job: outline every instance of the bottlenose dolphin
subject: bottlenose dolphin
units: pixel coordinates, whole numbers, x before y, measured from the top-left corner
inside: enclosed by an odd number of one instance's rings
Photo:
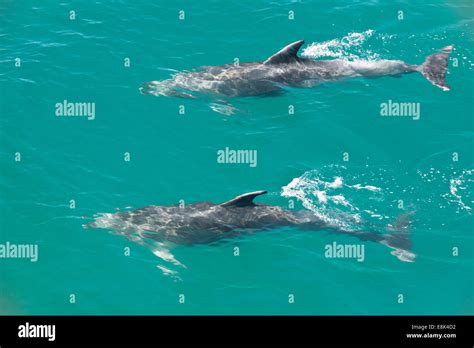
[[[368,61],[364,60],[348,61],[340,59],[326,60],[316,60],[300,57],[296,55],[305,41],[301,40],[288,45],[264,61],[238,64],[230,64],[219,66],[206,66],[194,71],[176,73],[170,80],[146,82],[140,89],[143,94],[148,94],[181,97],[186,98],[196,98],[198,93],[221,97],[230,97],[279,95],[288,87],[312,87],[325,82],[336,81],[349,78],[360,77],[400,76],[407,73],[419,72],[434,85],[439,87],[446,91],[450,89],[445,80],[448,63],[448,57],[454,48],[451,44],[438,52],[427,57],[424,63],[417,65],[408,64],[399,60],[388,60]]]
[[[289,210],[278,206],[253,203],[256,197],[266,193],[266,191],[255,191],[238,196],[231,200],[220,204],[216,204],[209,202],[201,202],[184,205],[158,206],[149,206],[131,211],[111,214],[102,214],[83,227],[88,228],[103,228],[115,230],[123,234],[132,233],[139,233],[141,237],[147,238],[160,242],[169,242],[182,245],[199,244],[210,244],[225,239],[234,238],[241,235],[270,230],[282,227],[295,227],[302,230],[324,230],[334,233],[340,233],[356,237],[361,240],[381,243],[395,250],[391,253],[403,260],[414,260],[414,255],[411,251],[411,242],[409,237],[410,213],[400,216],[393,225],[388,226],[387,233],[382,234],[372,226],[367,225],[358,230],[346,230],[338,226],[324,221],[309,210]]]

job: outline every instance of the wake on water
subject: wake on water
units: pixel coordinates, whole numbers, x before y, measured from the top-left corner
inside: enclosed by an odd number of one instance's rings
[[[375,34],[375,30],[370,29],[360,33],[356,32],[349,33],[341,38],[337,38],[322,42],[314,42],[307,46],[302,52],[302,56],[308,58],[316,59],[325,57],[334,58],[351,61],[356,60],[374,61],[380,59],[380,55],[369,50],[363,48],[363,44]],[[381,36],[382,38],[387,36]]]

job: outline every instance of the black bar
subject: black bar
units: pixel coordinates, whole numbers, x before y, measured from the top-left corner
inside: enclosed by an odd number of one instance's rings
[[[134,345],[163,343],[172,344],[227,344],[231,343],[278,344],[388,344],[469,346],[473,347],[473,316],[468,316],[0,316],[0,344],[2,348],[16,345],[45,344],[127,344]],[[23,335],[31,325],[55,325],[55,334],[54,341],[47,338],[18,337],[22,328]],[[433,338],[432,334],[450,335],[450,337]],[[420,334],[425,337],[408,337],[409,334]]]

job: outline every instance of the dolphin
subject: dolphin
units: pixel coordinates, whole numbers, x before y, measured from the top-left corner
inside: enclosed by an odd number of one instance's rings
[[[206,66],[194,71],[176,73],[171,79],[147,82],[140,87],[141,94],[147,94],[188,98],[197,98],[198,94],[209,95],[224,98],[255,96],[273,96],[282,94],[287,87],[298,87],[303,88],[312,87],[325,82],[337,81],[349,78],[365,77],[370,78],[385,76],[397,76],[417,72],[422,74],[428,81],[446,91],[451,90],[445,80],[448,64],[448,58],[454,47],[450,45],[427,57],[424,63],[417,65],[408,64],[400,60],[388,60],[368,61],[364,60],[348,61],[340,59],[326,60],[314,60],[298,56],[298,52],[304,43],[303,39],[288,45],[264,61],[238,64],[228,64],[220,66]]]
[[[226,202],[219,204],[208,202],[201,202],[184,205],[156,206],[149,206],[131,211],[111,214],[101,214],[93,221],[83,226],[87,228],[100,228],[111,229],[126,235],[138,232],[141,237],[160,242],[169,242],[182,245],[205,244],[211,244],[219,241],[257,232],[267,231],[282,227],[292,227],[307,231],[324,230],[335,233],[350,235],[364,241],[370,241],[383,244],[395,250],[392,254],[404,261],[412,261],[415,256],[411,251],[411,241],[409,237],[409,227],[411,222],[410,213],[400,216],[393,225],[388,226],[389,233],[382,234],[373,227],[365,226],[359,230],[346,230],[338,226],[324,221],[309,210],[291,210],[272,205],[254,203],[255,198],[268,192],[264,191],[256,191],[240,195]]]

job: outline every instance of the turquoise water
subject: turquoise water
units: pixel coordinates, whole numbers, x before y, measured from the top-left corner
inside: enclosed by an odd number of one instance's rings
[[[0,311],[6,314],[473,314],[473,142],[473,7],[470,1],[337,1],[239,1],[234,3],[211,1],[41,1],[1,1],[0,6],[0,145],[1,190],[0,242],[37,244],[39,251],[37,263],[26,259],[1,259]],[[320,217],[343,224],[359,217],[363,222],[386,226],[404,211],[415,211],[411,234],[415,262],[400,261],[386,246],[326,232],[281,229],[249,235],[214,246],[144,246],[141,239],[134,241],[107,230],[82,228],[97,214],[148,206],[203,201],[222,202],[255,189],[270,191],[257,202],[311,210]],[[293,89],[278,97],[236,99],[217,112],[205,101],[142,95],[138,89],[144,82],[169,78],[173,73],[206,65],[263,60],[287,44],[305,38],[304,53],[311,58],[359,60],[401,59],[411,64],[421,64],[427,56],[448,45],[457,47],[450,57],[447,80],[452,90],[444,93],[417,73],[397,78],[355,79],[304,89]],[[365,244],[365,261],[325,258],[324,247],[332,242]],[[258,166],[218,164],[215,152],[225,148],[258,150]],[[380,116],[380,104],[388,101],[421,103],[421,119]],[[96,103],[95,119],[55,116],[55,105],[64,101]],[[185,20],[179,20],[179,10],[185,10]],[[294,20],[288,20],[288,11],[294,11]],[[76,19],[70,21],[70,11],[75,11]],[[126,58],[130,58],[130,67],[123,66]],[[182,104],[186,114],[178,113]],[[131,161],[123,160],[127,151]]]

